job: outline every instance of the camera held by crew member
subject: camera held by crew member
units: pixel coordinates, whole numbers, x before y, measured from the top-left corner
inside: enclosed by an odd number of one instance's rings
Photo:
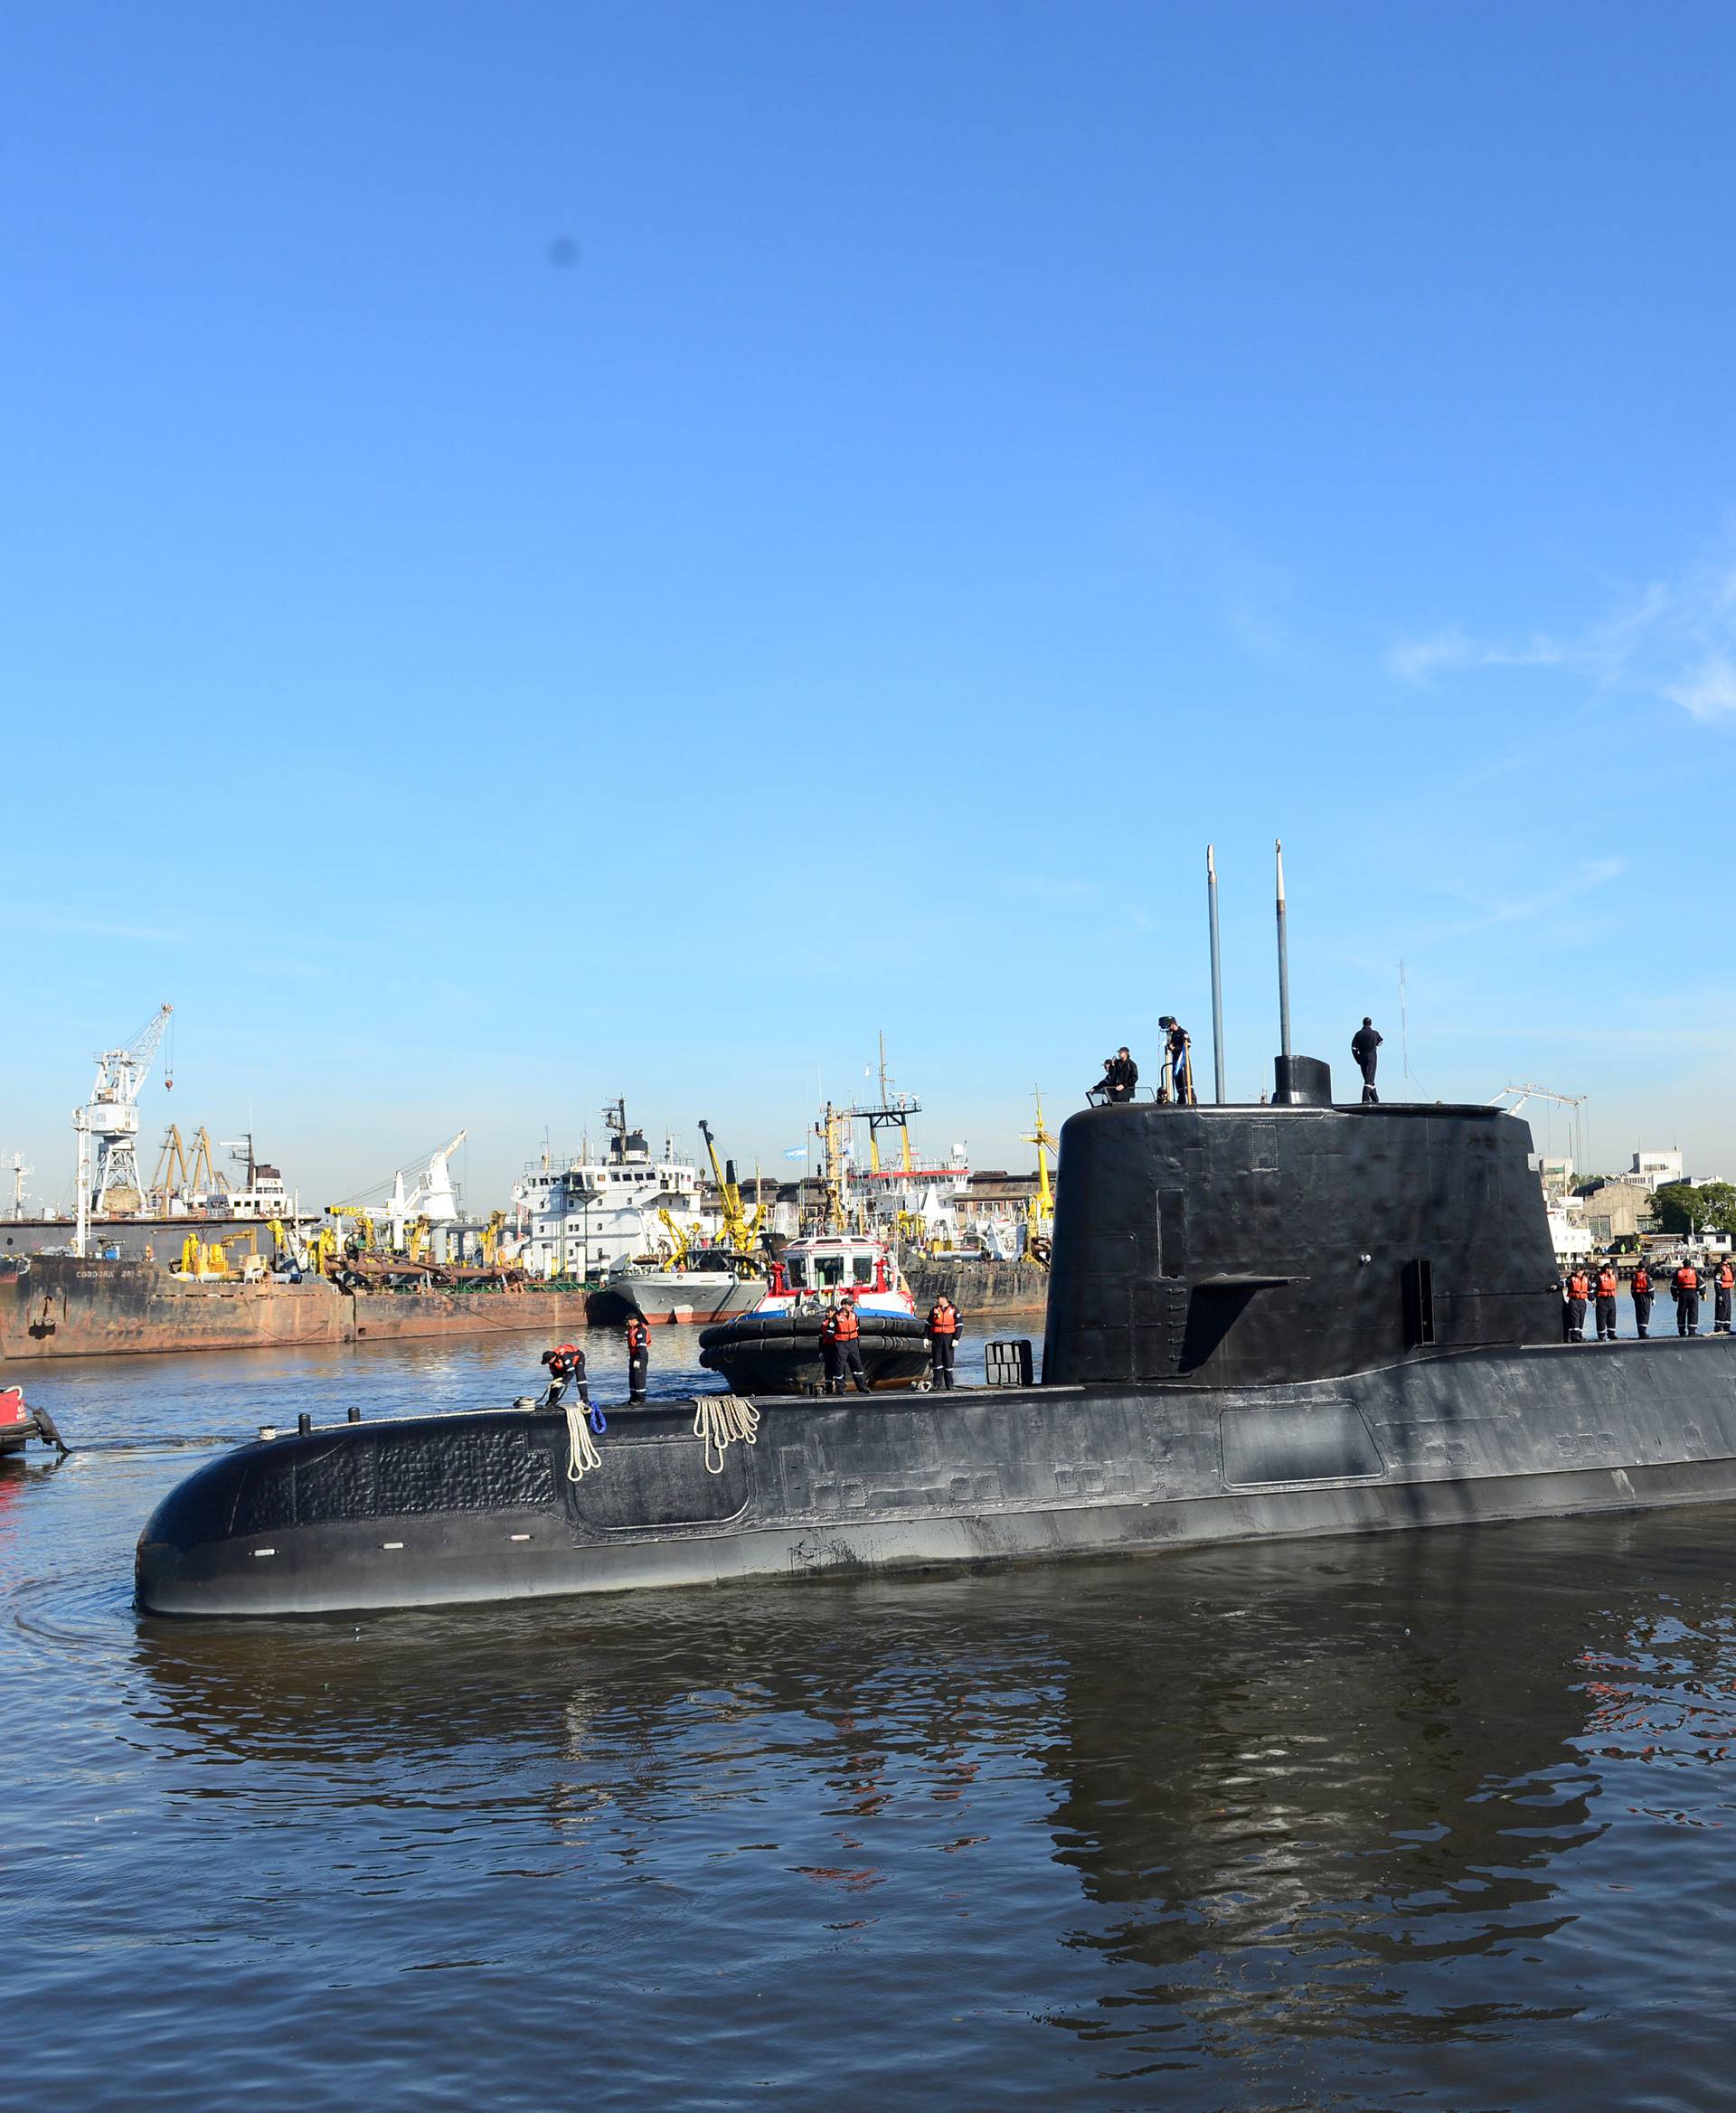
[[[1619,1282],[1618,1270],[1612,1261],[1605,1261],[1599,1269],[1595,1280],[1596,1314],[1598,1341],[1614,1342],[1617,1338],[1617,1302]]]
[[[627,1325],[627,1344],[630,1403],[642,1404],[646,1401],[646,1383],[648,1373],[650,1335],[648,1325],[643,1316],[636,1312],[629,1316]]]
[[[1721,1262],[1713,1277],[1712,1284],[1714,1301],[1714,1333],[1731,1333],[1732,1290],[1736,1290],[1736,1269],[1727,1256]]]
[[[1702,1279],[1697,1267],[1685,1259],[1675,1271],[1672,1280],[1672,1291],[1676,1306],[1678,1336],[1697,1336],[1699,1333],[1699,1313]]]
[[[846,1378],[858,1392],[869,1392],[862,1355],[860,1323],[851,1296],[846,1293],[822,1323],[821,1340],[826,1366],[826,1391],[834,1395],[844,1391]]]
[[[1363,1077],[1363,1105],[1378,1104],[1379,1099],[1375,1085],[1378,1052],[1383,1038],[1373,1029],[1371,1017],[1364,1016],[1361,1027],[1352,1038],[1351,1052]]]
[[[1138,1079],[1138,1068],[1126,1045],[1121,1045],[1117,1053],[1105,1061],[1104,1076],[1090,1091],[1101,1095],[1107,1103],[1118,1105],[1132,1101]]]
[[[541,1406],[551,1409],[563,1401],[570,1385],[576,1382],[580,1400],[589,1407],[590,1399],[586,1375],[586,1363],[583,1353],[572,1343],[564,1343],[542,1354],[540,1363],[549,1370],[550,1383]]]
[[[1191,1037],[1174,1016],[1160,1016],[1159,1024],[1165,1031],[1165,1071],[1161,1077],[1158,1099],[1163,1102],[1184,1106],[1195,1105],[1196,1098],[1193,1084],[1191,1062]]]
[[[1650,1275],[1642,1259],[1637,1267],[1630,1286],[1633,1300],[1637,1336],[1647,1340],[1655,1295]]]
[[[926,1324],[929,1343],[934,1386],[949,1391],[955,1384],[954,1371],[957,1343],[959,1326],[959,1312],[943,1291],[937,1298],[929,1314]]]
[[[1585,1271],[1576,1265],[1566,1279],[1564,1288],[1566,1313],[1565,1340],[1573,1343],[1582,1342],[1584,1325],[1590,1289],[1590,1281]]]

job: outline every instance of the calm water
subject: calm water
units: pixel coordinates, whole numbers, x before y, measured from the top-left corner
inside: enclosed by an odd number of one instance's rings
[[[754,2102],[1198,2108],[1724,2106],[1736,2042],[1736,1514],[1723,1510],[1138,1559],[1106,1565],[895,1583],[773,1585],[514,1609],[240,1626],[142,1622],[129,1607],[131,1544],[155,1498],[204,1456],[266,1420],[506,1399],[534,1379],[534,1348],[521,1344],[96,1362],[24,1378],[83,1449],[61,1468],[0,1469],[0,1672],[7,1710],[0,1920],[11,2014],[0,2100],[96,2108],[733,2107]],[[658,1334],[665,1391],[694,1337]]]

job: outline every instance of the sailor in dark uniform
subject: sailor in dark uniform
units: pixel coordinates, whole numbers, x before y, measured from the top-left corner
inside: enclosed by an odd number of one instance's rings
[[[1637,1267],[1631,1283],[1637,1335],[1641,1339],[1647,1339],[1655,1296],[1649,1273],[1642,1259]]]
[[[1159,1024],[1165,1031],[1165,1069],[1160,1077],[1159,1099],[1179,1105],[1194,1105],[1195,1101],[1191,1071],[1191,1042],[1186,1031],[1172,1015],[1160,1016]]]
[[[1736,1271],[1728,1257],[1722,1260],[1713,1278],[1714,1313],[1714,1333],[1731,1333],[1732,1290],[1736,1288]]]
[[[1598,1340],[1612,1342],[1617,1339],[1617,1302],[1618,1288],[1618,1274],[1613,1261],[1607,1260],[1600,1265],[1595,1278],[1595,1306]]]
[[[1692,1262],[1684,1259],[1673,1274],[1672,1289],[1676,1305],[1678,1335],[1697,1336],[1702,1281],[1699,1270]]]
[[[1096,1090],[1100,1090],[1111,1104],[1124,1104],[1132,1100],[1138,1078],[1138,1069],[1127,1046],[1122,1044],[1115,1056],[1106,1061],[1104,1076]]]
[[[1576,1343],[1583,1341],[1583,1332],[1590,1293],[1590,1280],[1582,1269],[1576,1265],[1564,1281],[1564,1295],[1566,1312],[1565,1341]]]
[[[559,1405],[565,1396],[570,1385],[577,1382],[580,1399],[589,1406],[589,1392],[586,1382],[586,1364],[583,1352],[571,1343],[564,1343],[542,1354],[541,1362],[549,1371],[549,1387],[541,1405],[545,1408]]]
[[[629,1316],[627,1325],[627,1343],[628,1364],[629,1402],[643,1404],[646,1398],[650,1340],[648,1325],[643,1316],[636,1312]]]
[[[1364,1016],[1362,1026],[1352,1038],[1351,1052],[1361,1071],[1363,1083],[1362,1104],[1378,1104],[1379,1097],[1375,1087],[1378,1051],[1383,1038],[1373,1028],[1372,1018]]]

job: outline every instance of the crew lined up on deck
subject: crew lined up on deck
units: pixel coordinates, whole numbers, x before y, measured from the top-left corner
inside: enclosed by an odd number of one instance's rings
[[[1713,1298],[1713,1334],[1732,1333],[1732,1306],[1736,1302],[1736,1260],[1724,1256],[1710,1275],[1685,1256],[1671,1272],[1667,1285],[1675,1306],[1678,1336],[1699,1336],[1702,1297],[1709,1288]],[[1581,1342],[1588,1303],[1595,1302],[1598,1341],[1613,1342],[1618,1339],[1617,1317],[1620,1275],[1614,1259],[1605,1259],[1592,1270],[1577,1264],[1561,1279],[1564,1341]],[[1629,1284],[1637,1338],[1648,1340],[1656,1297],[1654,1278],[1643,1259],[1637,1263]]]

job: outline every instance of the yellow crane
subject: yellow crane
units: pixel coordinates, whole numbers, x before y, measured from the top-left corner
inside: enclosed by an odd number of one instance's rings
[[[708,1120],[701,1118],[699,1127],[707,1148],[713,1176],[721,1199],[722,1242],[734,1253],[744,1256],[754,1254],[763,1215],[763,1205],[757,1201],[750,1216],[744,1209],[732,1160],[721,1165]]]
[[[152,1184],[165,1215],[173,1196],[208,1196],[227,1193],[227,1179],[217,1171],[207,1130],[202,1125],[190,1143],[183,1139],[177,1125],[172,1123],[164,1140]]]
[[[205,1127],[201,1126],[194,1137],[188,1153],[189,1182],[193,1193],[208,1194],[227,1193],[229,1185],[227,1176],[218,1171],[213,1159],[212,1144]]]
[[[152,1183],[152,1189],[158,1195],[163,1212],[166,1215],[172,1196],[179,1190],[189,1188],[191,1184],[184,1146],[177,1125],[171,1123],[165,1137]]]
[[[373,1218],[363,1206],[354,1203],[341,1203],[326,1207],[326,1216],[335,1222],[348,1219],[355,1223],[357,1242],[368,1250],[375,1250],[379,1243]]]
[[[1035,1126],[1033,1133],[1024,1135],[1021,1140],[1034,1145],[1038,1155],[1038,1193],[1029,1207],[1031,1229],[1033,1234],[1052,1224],[1054,1205],[1048,1156],[1058,1150],[1058,1141],[1046,1127],[1042,1110],[1040,1088],[1033,1088],[1035,1098]]]
[[[480,1237],[480,1246],[484,1266],[492,1269],[495,1265],[498,1249],[505,1226],[505,1212],[496,1209],[491,1214]]]

